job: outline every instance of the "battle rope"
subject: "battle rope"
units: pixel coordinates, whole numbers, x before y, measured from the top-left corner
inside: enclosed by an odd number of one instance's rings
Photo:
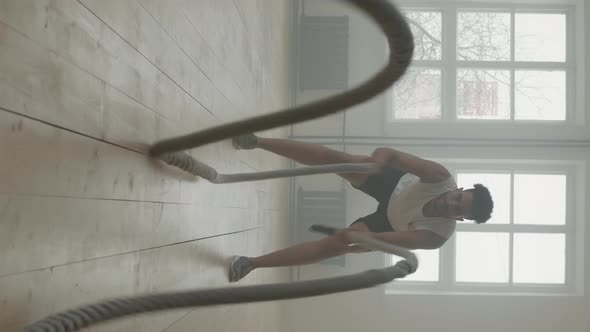
[[[213,168],[205,163],[201,162],[182,152],[176,152],[178,153],[166,154],[159,157],[169,165],[175,166],[188,172],[194,175],[199,176],[215,184],[263,180],[269,179],[307,175],[330,173],[346,173],[350,172],[369,173],[377,172],[379,168],[378,164],[366,163],[334,164],[302,167],[293,169],[287,169],[262,172],[227,174],[220,174]]]
[[[397,278],[402,278],[416,270],[418,264],[415,255],[406,250],[375,239],[357,232],[350,232],[350,238],[365,248],[384,251],[405,258],[394,266],[379,270],[370,270],[358,274],[333,278],[289,283],[186,291],[171,293],[145,295],[108,300],[53,315],[24,328],[25,332],[64,332],[75,331],[93,324],[129,315],[168,309],[198,306],[275,300],[315,296],[366,288],[385,283]],[[150,150],[150,155],[197,175],[218,183],[257,180],[277,177],[275,172],[265,172],[265,177],[249,174],[219,175],[214,169],[180,151],[225,139],[242,134],[268,129],[322,117],[368,100],[388,88],[404,74],[410,63],[413,50],[413,40],[411,32],[401,13],[387,0],[345,0],[365,12],[375,20],[387,37],[390,50],[389,61],[385,68],[367,82],[347,92],[319,101],[272,114],[257,117],[208,129],[192,134],[156,143]],[[352,168],[341,168],[337,165],[329,165],[305,170],[282,170],[280,176],[292,176],[298,172],[313,174],[344,171],[349,173]],[[331,235],[338,230],[317,226],[313,229]],[[359,171],[375,171],[376,165],[364,164]]]
[[[151,156],[162,160],[193,174],[209,179],[213,169],[204,163],[194,160],[190,155],[178,152],[247,133],[264,130],[326,116],[366,101],[379,94],[388,88],[404,74],[410,64],[414,47],[413,38],[410,28],[399,11],[389,2],[385,0],[346,0],[372,17],[385,34],[387,38],[390,51],[389,60],[386,66],[369,80],[357,87],[343,93],[321,100],[281,111],[215,127],[187,135],[160,141],[153,145],[149,151]]]
[[[22,332],[63,332],[76,331],[94,324],[130,315],[149,312],[190,307],[290,299],[317,296],[372,287],[398,278],[402,278],[416,270],[418,265],[416,256],[410,251],[370,237],[358,232],[351,232],[350,236],[353,241],[368,249],[379,250],[405,258],[393,266],[377,270],[370,270],[355,274],[340,277],[284,283],[239,287],[231,287],[152,294],[106,300],[101,302],[84,306],[53,315],[24,328]],[[313,230],[332,235],[337,229],[330,228],[323,226],[313,226]]]

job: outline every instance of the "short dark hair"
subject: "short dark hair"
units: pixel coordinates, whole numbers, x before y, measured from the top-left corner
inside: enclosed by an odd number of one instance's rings
[[[472,211],[471,216],[465,218],[467,219],[474,220],[478,224],[484,223],[490,219],[494,204],[490,193],[488,189],[484,186],[480,184],[474,184],[472,189],[464,190],[467,192],[472,192],[473,194]]]

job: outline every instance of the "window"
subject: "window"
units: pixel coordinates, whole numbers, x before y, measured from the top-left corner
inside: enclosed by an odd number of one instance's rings
[[[451,164],[458,186],[467,189],[478,183],[485,185],[490,191],[494,200],[494,209],[491,220],[484,224],[475,224],[469,220],[458,222],[454,236],[441,248],[436,250],[415,250],[420,263],[418,272],[390,283],[389,291],[433,292],[484,293],[504,294],[509,293],[533,293],[570,294],[576,292],[576,274],[574,244],[575,218],[567,211],[574,211],[573,200],[576,173],[574,165],[534,164]],[[400,261],[398,257],[386,256],[386,263],[391,264]]]
[[[438,11],[418,10],[408,10],[404,13],[414,36],[415,46],[413,64],[392,90],[393,118],[398,119],[441,119],[442,113],[442,65],[441,67],[443,45],[442,30],[442,12]]]
[[[405,8],[404,13],[415,38],[415,51],[412,65],[404,77],[391,89],[389,117],[392,121],[488,121],[492,120],[515,121],[564,121],[568,119],[568,103],[574,104],[569,92],[574,91],[575,73],[572,49],[568,42],[572,14],[566,9],[527,8],[511,5],[474,8],[457,5],[449,5],[443,7]]]

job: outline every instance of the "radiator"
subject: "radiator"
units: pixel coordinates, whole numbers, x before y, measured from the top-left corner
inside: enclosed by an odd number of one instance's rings
[[[333,227],[342,228],[346,227],[346,191],[309,191],[299,188],[297,195],[297,213],[296,217],[297,225],[297,238],[299,242],[317,240],[325,236],[324,235],[313,233],[308,230],[311,225],[316,224],[320,224]],[[343,256],[339,256],[322,261],[321,263],[333,265],[344,266],[345,261]]]
[[[348,88],[349,54],[349,16],[302,16],[298,25],[299,33],[299,90],[343,90]]]

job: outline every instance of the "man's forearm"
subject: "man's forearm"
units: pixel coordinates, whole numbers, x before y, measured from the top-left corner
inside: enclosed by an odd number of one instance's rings
[[[389,232],[377,233],[373,233],[375,238],[396,245],[409,249],[427,249],[427,250],[440,248],[445,243],[447,239],[435,233],[428,230],[415,230],[411,231]]]
[[[413,236],[409,236],[406,232],[382,232],[380,233],[371,233],[371,236],[379,240],[398,246],[409,249],[418,249],[416,242]]]

